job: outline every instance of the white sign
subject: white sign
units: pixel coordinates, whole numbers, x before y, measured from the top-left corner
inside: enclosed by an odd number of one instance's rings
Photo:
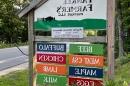
[[[43,18],[52,17],[56,19],[54,20],[76,20],[91,19],[102,19],[106,20],[107,18],[107,0],[49,0],[41,6],[39,8],[35,10],[35,20],[36,22],[38,18]]]
[[[69,27],[71,28],[67,27],[65,28],[52,28],[51,34],[52,36],[52,38],[83,38],[83,28],[81,27]]]

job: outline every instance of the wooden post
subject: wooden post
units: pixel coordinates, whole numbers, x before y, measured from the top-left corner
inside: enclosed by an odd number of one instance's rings
[[[114,77],[114,68],[115,60],[114,49],[115,45],[114,47],[115,33],[115,0],[107,0],[108,2],[108,29],[107,33],[108,41],[108,49],[107,47],[108,55],[108,79],[112,79],[113,81]]]
[[[34,40],[33,29],[34,15],[34,11],[32,11],[28,13],[28,33],[29,47],[29,86],[33,86],[33,64],[34,50],[34,41],[33,43]]]

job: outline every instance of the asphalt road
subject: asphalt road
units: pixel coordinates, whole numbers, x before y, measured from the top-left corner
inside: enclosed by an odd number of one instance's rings
[[[0,71],[13,67],[21,64],[29,62],[28,61],[28,56],[24,55],[17,47],[12,47],[14,48],[10,48],[0,49]],[[23,46],[19,48],[24,52],[24,53],[28,55],[28,47],[27,46]]]

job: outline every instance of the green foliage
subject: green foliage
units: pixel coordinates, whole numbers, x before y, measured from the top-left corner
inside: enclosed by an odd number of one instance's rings
[[[120,80],[118,81],[110,80],[105,82],[105,86],[128,86],[128,83],[126,81]]]
[[[126,57],[122,57],[116,60],[116,66],[123,65],[130,62],[130,58]]]
[[[130,65],[129,67],[130,63],[129,59],[130,61],[130,59],[126,57],[122,57],[122,59],[120,58],[119,57],[116,61],[115,75],[115,79],[113,80],[105,81],[105,85],[103,86],[129,86],[130,84]]]
[[[16,14],[16,13],[19,9],[14,6],[17,6],[16,3],[17,0],[0,0],[0,41],[2,41],[10,43],[17,42],[19,39],[20,36],[22,38],[19,40],[24,41],[28,40],[27,39],[27,23],[23,20],[27,20],[25,19],[20,19]]]
[[[121,65],[125,64],[129,62],[130,62],[130,58],[124,58],[122,59],[121,60]]]
[[[105,84],[105,86],[117,86],[115,81],[111,80],[110,81],[106,81]]]
[[[121,30],[121,34],[120,34],[122,37],[124,44],[123,45],[124,49],[127,53],[130,52],[130,45],[129,47],[130,41],[130,33],[129,35],[130,31],[130,0],[116,0],[117,7],[116,12],[117,10],[116,17],[119,18],[121,23],[116,25],[119,26],[120,26]]]

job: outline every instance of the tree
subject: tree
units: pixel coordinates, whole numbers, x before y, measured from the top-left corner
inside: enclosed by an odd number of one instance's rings
[[[129,25],[130,19],[130,0],[116,0],[117,4],[117,10],[116,8],[117,12],[116,14],[117,22],[116,21],[117,26],[116,24],[117,28],[116,26],[118,32],[117,35],[118,33],[117,37],[119,41],[119,55],[121,58],[124,52],[124,49],[127,53],[128,49],[130,46],[128,47],[128,44],[130,44],[130,36],[127,35],[129,35],[130,27],[130,23]]]
[[[18,42],[19,39],[17,38],[21,37],[25,37],[23,38],[25,42],[27,39],[27,27],[25,21],[22,21],[25,19],[21,19],[16,15],[16,11],[17,12],[19,8],[14,7],[17,5],[16,0],[0,0],[0,41],[4,41],[10,43]]]

